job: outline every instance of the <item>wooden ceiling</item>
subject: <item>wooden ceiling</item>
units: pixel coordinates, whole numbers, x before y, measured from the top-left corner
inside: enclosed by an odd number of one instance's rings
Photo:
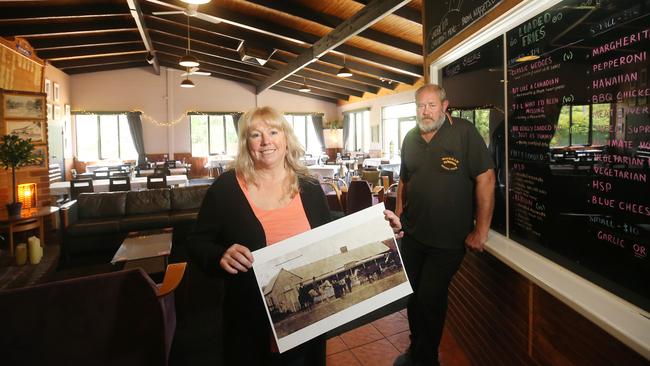
[[[369,93],[377,94],[381,88],[394,89],[400,84],[414,85],[423,75],[421,10],[423,1],[369,0],[212,0],[209,4],[199,5],[195,15],[189,16],[191,52],[200,62],[200,70],[210,72],[215,77],[255,85],[258,93],[268,88],[334,102]],[[178,0],[52,0],[48,1],[0,1],[0,37],[23,37],[35,48],[37,55],[68,74],[75,74],[136,67],[150,67],[155,73],[162,66],[183,70],[177,60],[187,52],[188,5]],[[256,52],[273,52],[264,66],[254,61],[242,61],[243,48],[250,54]],[[347,78],[336,77],[337,71],[345,65],[352,70],[354,76]],[[359,27],[363,13],[371,19],[369,28]],[[395,9],[381,11],[382,1],[384,8],[387,2],[395,3]],[[305,82],[312,90],[306,93],[297,91]],[[155,57],[153,64],[147,62],[146,57],[150,50]],[[321,55],[311,50],[326,50]],[[338,36],[347,31],[348,37]]]

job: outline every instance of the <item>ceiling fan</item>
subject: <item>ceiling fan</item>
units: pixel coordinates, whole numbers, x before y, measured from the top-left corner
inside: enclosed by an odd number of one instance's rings
[[[222,20],[220,18],[210,15],[198,12],[198,4],[194,4],[188,3],[186,8],[181,7],[176,5],[161,1],[157,0],[149,0],[149,2],[160,5],[165,6],[175,10],[167,11],[158,11],[152,12],[152,15],[158,16],[163,15],[173,15],[180,14],[198,18],[215,24],[221,23]]]
[[[189,72],[185,72],[180,75],[183,77],[194,75],[207,76],[211,75],[211,72],[201,71],[200,71],[198,67],[191,67],[190,69],[189,67]]]

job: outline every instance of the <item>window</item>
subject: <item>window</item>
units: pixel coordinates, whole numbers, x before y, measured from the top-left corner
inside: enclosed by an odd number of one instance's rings
[[[369,110],[364,110],[362,111],[357,111],[344,113],[349,117],[349,125],[348,138],[345,144],[345,148],[350,151],[368,151],[370,147],[371,138]]]
[[[75,121],[77,141],[77,159],[81,161],[91,161],[107,159],[137,160],[138,156],[134,146],[127,120],[126,114],[81,114],[75,116]]]
[[[609,131],[611,111],[611,104],[594,104],[592,105],[566,105],[562,107],[554,135],[549,146],[553,147],[578,146],[599,145],[603,145],[609,137]]]
[[[295,134],[307,153],[317,155],[321,153],[323,148],[318,138],[310,115],[289,114],[284,116],[293,129]]]
[[[468,110],[454,110],[450,111],[451,117],[459,117],[467,120],[473,123],[481,136],[484,140],[486,146],[489,146],[490,123],[490,109],[470,109]]]
[[[191,148],[192,156],[204,157],[213,154],[224,154],[233,156],[237,154],[238,146],[238,137],[232,114],[198,114],[196,115],[190,115],[190,128]]]
[[[408,131],[416,126],[416,107],[415,103],[408,103],[404,104],[387,106],[382,109],[382,134],[383,138],[382,143],[382,150],[392,155],[400,153],[403,140]],[[391,145],[393,150],[391,153]]]

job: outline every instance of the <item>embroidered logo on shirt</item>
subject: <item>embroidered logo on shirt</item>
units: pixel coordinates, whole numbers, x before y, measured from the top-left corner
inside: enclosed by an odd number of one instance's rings
[[[446,170],[450,171],[454,171],[459,169],[459,160],[451,156],[443,156],[441,159],[441,167]]]

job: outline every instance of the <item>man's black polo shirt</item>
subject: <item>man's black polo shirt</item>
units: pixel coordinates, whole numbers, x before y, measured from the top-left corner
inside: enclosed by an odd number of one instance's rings
[[[474,186],[476,176],[493,167],[493,163],[486,146],[476,129],[469,121],[454,117],[451,124],[447,118],[428,144],[422,137],[417,126],[408,132],[402,145],[400,179],[406,183],[401,220],[405,232],[421,243],[440,248],[461,248],[464,244],[464,240],[474,226]]]

